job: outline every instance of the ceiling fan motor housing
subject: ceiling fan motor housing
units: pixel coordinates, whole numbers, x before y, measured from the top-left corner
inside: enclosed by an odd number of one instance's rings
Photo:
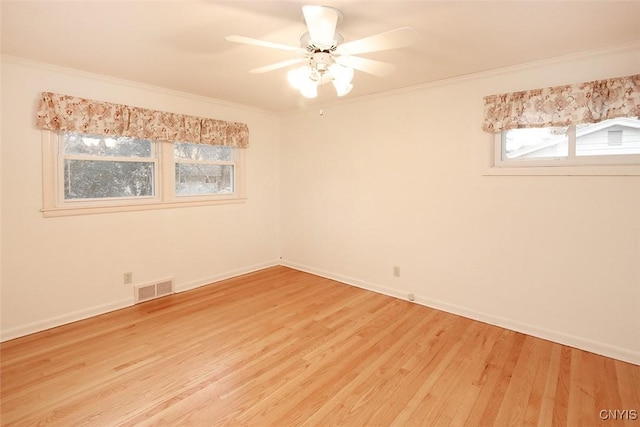
[[[310,57],[310,66],[321,74],[325,73],[334,62],[333,56],[330,52],[326,51],[319,51],[314,53]]]
[[[320,45],[313,41],[308,31],[300,37],[300,46],[308,51],[312,53],[319,51],[323,51],[334,52],[340,44],[344,41],[343,37],[338,32],[334,33],[333,42],[332,46],[326,46]]]

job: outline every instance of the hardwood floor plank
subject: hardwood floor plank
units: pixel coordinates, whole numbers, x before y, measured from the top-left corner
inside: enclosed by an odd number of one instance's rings
[[[526,338],[524,335],[510,331],[506,331],[503,335],[509,341],[508,350],[500,353],[501,362],[494,366],[488,365],[487,375],[491,374],[491,377],[487,379],[487,383],[483,386],[484,398],[481,404],[482,412],[474,414],[474,418],[469,418],[467,425],[473,426],[480,425],[488,425],[493,424],[496,418],[509,383],[511,380],[513,371],[522,351],[522,347]]]
[[[556,390],[558,383],[559,374],[561,362],[561,352],[562,346],[551,344],[551,352],[549,360],[549,367],[546,375],[540,410],[537,423],[538,427],[541,427],[554,425],[554,413],[556,398]]]
[[[551,362],[552,343],[544,340],[535,340],[536,345],[534,348],[534,353],[531,358],[532,368],[535,372],[531,387],[528,401],[526,405],[526,410],[522,426],[537,426],[542,414],[542,409],[544,398],[544,394]]]
[[[452,388],[451,395],[456,396],[462,396],[451,399],[446,399],[445,415],[452,420],[450,425],[456,425],[463,426],[469,417],[474,406],[481,392],[481,388],[476,385],[476,379],[484,372],[487,362],[492,355],[496,343],[502,333],[502,329],[497,327],[486,327],[489,325],[482,325],[480,332],[482,339],[480,343],[470,350],[470,354],[474,355],[465,373],[465,376],[458,380],[454,388]]]
[[[556,384],[553,410],[552,425],[555,426],[568,426],[568,410],[571,402],[572,408],[576,404],[575,399],[572,403],[569,399],[570,380],[572,365],[572,349],[564,346],[561,349],[559,361],[560,365]]]
[[[480,369],[485,355],[480,346],[482,339],[482,331],[488,326],[477,322],[467,323],[469,319],[463,319],[466,325],[464,334],[461,335],[459,339],[462,344],[457,354],[459,356],[473,354],[473,357],[456,357],[447,367],[443,373],[434,384],[432,389],[424,398],[408,420],[410,424],[423,422],[427,425],[449,424],[452,420],[463,393],[464,384],[469,384],[472,379],[477,374],[474,368]],[[447,413],[447,405],[453,406]]]
[[[398,322],[390,332],[380,336],[380,340],[371,348],[367,352],[367,359],[356,368],[358,375],[331,397],[325,404],[323,409],[318,411],[307,420],[307,424],[324,425],[333,425],[344,422],[350,425],[367,425],[368,418],[371,414],[370,408],[375,408],[389,400],[389,388],[393,389],[396,382],[401,382],[409,372],[405,370],[400,370],[401,366],[407,363],[411,355],[402,349],[411,345],[412,334],[405,333],[407,329],[421,329],[432,320],[434,313],[427,314],[414,323],[414,319],[410,310],[406,310],[402,322]],[[377,398],[383,402],[376,403]],[[375,381],[371,382],[374,377]]]
[[[521,355],[517,360],[512,373],[510,381],[508,383],[496,416],[495,424],[505,426],[520,426],[524,424],[524,417],[531,392],[535,374],[535,367],[538,361],[537,357],[536,347],[539,341],[526,336],[522,348]]]
[[[3,426],[44,425],[114,425],[131,426],[182,425],[306,426],[421,425],[430,426],[539,425],[635,425],[632,420],[604,421],[598,418],[599,410],[640,410],[640,367],[556,344],[283,267],[274,267],[0,344],[1,397],[0,419]]]
[[[408,425],[411,419],[416,419],[416,413],[425,400],[432,394],[438,390],[434,387],[441,379],[451,367],[452,363],[456,362],[461,350],[464,346],[464,341],[458,337],[464,337],[468,330],[470,324],[459,318],[451,318],[452,326],[439,332],[442,337],[446,332],[448,336],[444,343],[443,348],[438,351],[435,357],[431,359],[420,375],[423,381],[418,390],[413,394],[405,398],[407,402],[392,422],[391,425]],[[423,422],[423,420],[418,420],[418,422]]]

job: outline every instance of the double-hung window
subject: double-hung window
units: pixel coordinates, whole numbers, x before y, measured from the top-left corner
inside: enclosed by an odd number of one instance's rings
[[[134,138],[61,132],[59,136],[58,158],[57,173],[60,202],[64,203],[78,201],[120,201],[124,200],[135,201],[139,200],[144,201],[156,199],[158,161],[157,163],[156,146],[152,141]]]

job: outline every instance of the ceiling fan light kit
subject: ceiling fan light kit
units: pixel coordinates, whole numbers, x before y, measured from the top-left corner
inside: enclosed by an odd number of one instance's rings
[[[294,52],[304,55],[304,57],[291,59],[251,70],[252,73],[263,73],[302,63],[306,64],[288,72],[287,78],[291,86],[298,90],[306,98],[317,98],[319,85],[332,82],[338,97],[346,96],[353,88],[354,69],[378,76],[388,75],[395,69],[394,65],[353,55],[398,48],[414,44],[418,34],[411,28],[405,27],[346,43],[343,43],[343,38],[336,30],[337,25],[343,21],[343,15],[339,10],[328,6],[305,5],[301,9],[308,31],[300,37],[300,47],[277,43],[241,36],[232,35],[225,37],[229,41]]]
[[[288,80],[292,87],[300,91],[303,96],[307,98],[315,98],[318,94],[318,86],[331,81],[339,97],[343,96],[349,93],[353,87],[351,83],[355,72],[352,68],[338,64],[334,62],[329,63],[325,62],[315,62],[313,59],[310,64],[291,70],[287,75]]]

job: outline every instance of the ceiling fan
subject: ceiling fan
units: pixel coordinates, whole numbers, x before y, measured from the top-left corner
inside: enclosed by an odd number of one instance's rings
[[[377,76],[386,76],[394,71],[395,65],[388,63],[361,57],[355,55],[404,47],[415,43],[418,34],[413,28],[404,27],[344,43],[343,37],[335,30],[342,21],[344,16],[338,9],[327,6],[306,5],[301,8],[308,31],[300,37],[300,46],[287,45],[238,35],[230,35],[225,37],[228,41],[298,53],[298,57],[250,70],[253,73],[262,73],[277,70],[297,64],[306,64],[289,72],[288,77],[290,84],[301,92],[306,98],[315,98],[318,93],[318,86],[330,82],[335,88],[338,96],[343,96],[350,92],[353,87],[352,83],[354,69]]]

